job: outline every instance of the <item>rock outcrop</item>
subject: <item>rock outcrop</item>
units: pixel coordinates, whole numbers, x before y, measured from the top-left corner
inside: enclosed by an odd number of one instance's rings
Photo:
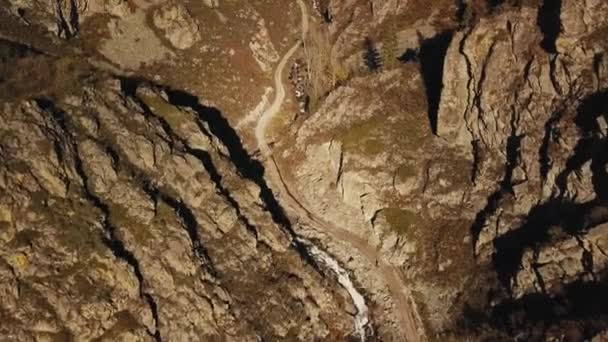
[[[599,0],[465,0],[309,0],[310,31],[303,40],[299,3],[266,1],[54,0],[50,2],[9,0],[0,8],[0,334],[6,340],[207,341],[341,341],[356,338],[361,331],[380,341],[422,340],[455,341],[604,341],[608,330],[608,24],[608,2]],[[258,151],[253,126],[277,92],[276,85],[288,75],[272,74],[278,61],[293,45],[294,61],[304,61],[291,90],[265,131],[270,151]]]
[[[156,27],[164,32],[166,39],[168,39],[175,48],[182,49],[188,49],[201,39],[198,26],[186,9],[183,5],[169,3],[160,8],[154,13],[153,20]]]
[[[207,7],[212,8],[218,8],[220,4],[220,1],[218,0],[203,0],[203,2]]]
[[[589,338],[608,328],[607,311],[592,299],[606,288],[605,224],[608,220],[606,136],[608,105],[608,80],[605,70],[608,26],[602,16],[608,14],[608,6],[602,1],[463,2],[459,8],[445,4],[419,6],[418,2],[360,2],[330,2],[333,18],[326,28],[335,40],[332,53],[347,64],[360,63],[347,81],[341,82],[324,97],[312,115],[296,123],[293,140],[280,139],[286,173],[291,172],[293,187],[316,213],[364,238],[381,250],[384,258],[401,267],[422,308],[422,314],[436,336],[507,336],[530,339],[570,336]],[[403,64],[396,69],[379,60],[379,71],[365,66],[364,40],[380,52],[390,42],[386,35],[397,35]],[[453,13],[441,21],[436,19],[439,13]],[[416,30],[417,39],[410,39],[409,30]]]
[[[286,339],[292,340],[343,339],[354,331],[353,319],[345,310],[350,297],[310,259],[305,248],[298,249],[287,221],[265,186],[259,165],[244,152],[217,109],[206,107],[184,93],[166,90],[131,79],[103,77],[92,83],[84,83],[81,89],[50,98],[41,93],[33,100],[3,103],[0,113],[0,225],[1,229],[0,268],[3,322],[0,333],[11,340],[66,338],[112,340],[233,340]]]

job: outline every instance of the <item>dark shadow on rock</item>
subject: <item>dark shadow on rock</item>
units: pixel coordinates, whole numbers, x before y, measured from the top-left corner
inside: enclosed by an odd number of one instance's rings
[[[198,115],[198,119],[207,123],[210,131],[225,145],[229,152],[230,158],[239,173],[259,186],[260,190],[260,198],[271,215],[273,221],[285,229],[292,236],[292,244],[294,248],[305,261],[321,273],[321,269],[309,252],[305,245],[301,243],[296,239],[297,235],[293,229],[290,221],[268,185],[264,177],[265,170],[261,162],[251,157],[245,149],[239,136],[219,110],[215,108],[205,106],[200,103],[197,97],[179,90],[164,89],[168,96],[171,104],[192,109]]]
[[[430,124],[433,134],[437,134],[437,119],[443,86],[444,62],[448,48],[452,40],[453,35],[453,31],[445,31],[431,38],[422,40],[419,57],[422,74],[426,90],[428,105],[428,115]]]
[[[464,0],[457,0],[455,1],[457,9],[456,16],[456,17],[459,23],[463,24],[465,20],[466,13],[468,9],[469,4]]]
[[[221,141],[228,150],[231,161],[242,176],[258,185],[260,189],[260,198],[276,224],[283,228],[291,236],[293,248],[297,251],[301,258],[322,274],[321,269],[309,252],[305,245],[297,240],[297,236],[284,210],[278,202],[272,191],[267,184],[264,177],[265,169],[261,162],[251,157],[245,149],[239,136],[219,110],[215,108],[202,105],[196,96],[190,94],[180,90],[176,90],[161,86],[155,85],[166,93],[171,104],[177,106],[191,109],[197,116],[198,120],[207,124],[211,133]],[[123,91],[127,94],[135,94],[137,88],[142,81],[141,79],[122,79]],[[217,180],[217,174],[210,174]]]
[[[9,41],[10,40],[0,39],[0,62],[5,63],[13,59],[17,59],[30,56],[34,56],[43,54],[42,52],[31,47],[21,44]]]
[[[507,159],[505,163],[505,173],[501,181],[497,190],[489,196],[485,207],[479,212],[477,214],[471,228],[471,232],[473,240],[473,247],[474,249],[481,233],[487,222],[488,218],[495,214],[505,196],[512,195],[513,193],[513,173],[519,162],[521,141],[524,137],[516,135],[514,127],[512,134],[507,141]]]
[[[560,334],[563,341],[589,341],[592,337],[608,328],[608,281],[607,276],[608,270],[603,270],[596,280],[591,281],[580,279],[564,285],[557,291],[551,294],[539,293],[531,293],[517,299],[507,299],[487,309],[474,308],[465,304],[461,314],[456,323],[457,329],[469,333],[480,333],[494,330],[498,334],[504,334],[510,338],[498,340],[531,341],[546,341],[548,337],[554,337],[555,333]]]
[[[409,48],[398,58],[401,63],[416,62],[418,61],[418,51],[415,49]]]
[[[559,227],[563,232],[573,235],[577,234],[587,227],[586,220],[586,214],[597,204],[593,202],[579,204],[568,200],[554,199],[539,205],[531,209],[527,216],[525,223],[519,228],[512,230],[497,238],[494,242],[495,252],[492,258],[492,262],[499,279],[505,288],[510,288],[511,281],[519,269],[525,250],[531,248],[536,249],[550,240],[550,229]]]
[[[552,114],[545,124],[544,127],[545,132],[542,143],[539,149],[539,158],[541,179],[544,183],[550,170],[552,165],[551,160],[549,156],[549,150],[550,144],[557,140],[558,134],[555,126],[561,119],[563,115],[563,111],[557,111]]]
[[[495,10],[506,1],[504,0],[486,0],[486,2],[490,10],[493,11]]]
[[[561,13],[561,0],[543,0],[542,4],[539,9],[538,14],[537,21],[541,31],[543,33],[544,37],[541,43],[542,48],[549,53],[557,53],[556,41],[561,31],[561,21],[560,17]]]
[[[569,175],[578,170],[587,162],[591,160],[591,169],[593,176],[592,180],[597,197],[604,200],[608,200],[608,177],[606,177],[606,166],[608,162],[608,157],[606,152],[608,147],[608,138],[605,136],[608,132],[602,132],[598,122],[599,117],[608,113],[608,90],[604,90],[593,94],[584,99],[581,104],[577,109],[577,114],[575,122],[580,131],[581,137],[577,143],[574,152],[567,161],[565,170],[556,177],[556,184],[562,197],[565,194]]]
[[[494,242],[495,252],[493,256],[493,264],[499,279],[505,288],[509,288],[511,280],[518,270],[525,248],[537,248],[548,241],[550,228],[559,228],[564,234],[577,235],[595,225],[602,223],[608,219],[605,215],[595,218],[591,215],[598,212],[605,206],[608,199],[608,175],[606,169],[607,161],[608,141],[601,134],[597,120],[598,116],[608,111],[608,91],[594,93],[583,100],[577,110],[575,122],[582,136],[567,161],[565,169],[556,177],[556,186],[559,190],[559,194],[545,202],[537,205],[530,210],[522,226],[512,230],[497,238]],[[567,190],[569,176],[574,172],[578,172],[583,165],[591,160],[592,181],[596,195],[594,200],[583,203],[578,203],[575,198],[570,197]],[[473,229],[474,238],[483,227],[484,219],[476,220]],[[491,213],[496,210],[496,195],[492,196],[488,206]],[[509,167],[501,186],[502,190],[509,185]],[[513,158],[507,153],[508,160]],[[559,116],[554,118],[559,121]]]
[[[149,196],[155,200],[162,199],[167,205],[171,207],[180,220],[189,237],[192,244],[193,253],[201,262],[204,269],[210,274],[215,277],[220,277],[219,273],[215,268],[212,260],[206,247],[202,244],[202,240],[199,235],[199,224],[192,210],[180,200],[158,190],[150,181],[147,180],[143,182],[143,189]]]
[[[112,220],[112,215],[110,206],[106,203],[91,189],[88,175],[84,167],[78,151],[78,144],[75,139],[67,138],[72,136],[71,126],[64,110],[58,107],[50,100],[42,98],[35,100],[37,105],[51,116],[69,141],[71,153],[74,157],[74,168],[77,174],[81,179],[85,198],[103,214],[102,223],[104,231],[103,242],[110,250],[116,258],[124,261],[132,268],[139,284],[139,291],[141,296],[149,306],[156,327],[155,331],[149,331],[155,341],[160,342],[162,341],[159,328],[159,317],[157,304],[152,295],[145,290],[145,281],[140,264],[134,253],[127,248],[116,232],[116,227]]]
[[[589,281],[579,280],[566,285],[560,293],[551,295],[535,293],[526,295],[520,299],[505,301],[492,309],[490,318],[493,325],[514,335],[519,335],[531,341],[535,335],[543,339],[546,335],[548,328],[559,326],[564,331],[570,330],[573,322],[578,332],[569,332],[588,340],[598,333],[608,328],[608,284],[605,274],[600,281]]]

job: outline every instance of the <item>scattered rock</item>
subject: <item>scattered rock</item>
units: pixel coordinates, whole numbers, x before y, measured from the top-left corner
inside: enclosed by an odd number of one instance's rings
[[[218,0],[203,0],[203,2],[207,7],[212,8],[219,8],[220,1]]]
[[[181,4],[174,4],[170,3],[163,6],[156,11],[153,16],[154,25],[159,29],[164,32],[165,37],[176,49],[189,49],[201,39],[198,25],[189,13],[185,6]]]

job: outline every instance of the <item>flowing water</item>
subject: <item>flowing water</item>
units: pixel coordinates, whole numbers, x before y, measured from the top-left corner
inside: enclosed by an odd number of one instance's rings
[[[362,294],[358,292],[353,283],[348,272],[333,258],[327,253],[318,248],[311,242],[305,239],[298,237],[297,240],[308,248],[310,254],[314,257],[317,262],[321,263],[333,271],[338,276],[338,281],[347,291],[351,297],[358,313],[355,316],[355,326],[362,342],[365,342],[366,332],[365,334],[366,328],[369,323],[368,311],[369,311]]]

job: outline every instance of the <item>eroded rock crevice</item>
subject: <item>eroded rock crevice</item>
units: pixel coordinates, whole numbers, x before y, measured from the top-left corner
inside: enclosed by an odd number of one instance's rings
[[[205,247],[199,234],[199,224],[192,210],[188,208],[188,206],[181,201],[166,194],[161,192],[149,182],[145,182],[144,189],[152,198],[159,199],[170,206],[180,220],[191,241],[193,254],[199,260],[202,267],[204,269],[211,275],[216,278],[220,276],[220,275],[216,269],[207,249]]]
[[[544,36],[541,45],[546,51],[553,54],[557,53],[556,41],[561,31],[561,21],[560,17],[562,0],[543,0],[538,12],[538,24],[540,29]]]
[[[79,145],[75,140],[70,129],[70,124],[64,111],[56,106],[52,101],[45,99],[38,99],[36,102],[40,108],[53,117],[54,122],[59,126],[61,130],[72,155],[74,156],[74,167],[82,182],[85,198],[95,207],[99,209],[102,214],[102,225],[104,229],[103,243],[110,249],[115,257],[127,263],[131,268],[139,284],[139,290],[141,298],[145,301],[149,308],[154,322],[154,330],[148,332],[156,341],[161,342],[162,339],[159,327],[161,323],[159,317],[158,310],[158,306],[154,298],[146,289],[146,281],[140,267],[140,263],[133,253],[126,247],[124,243],[117,235],[116,229],[111,220],[112,215],[110,206],[106,203],[91,189],[88,174],[83,165],[82,159],[80,158]]]
[[[229,204],[233,206],[239,219],[241,220],[250,234],[257,240],[259,238],[257,229],[254,225],[250,223],[249,219],[242,213],[240,204],[236,201],[230,192],[222,184],[222,177],[214,165],[210,155],[205,151],[198,149],[194,149],[188,148],[187,152],[195,156],[201,161],[211,178],[219,192],[226,200]]]
[[[539,157],[541,180],[544,183],[550,170],[552,168],[551,157],[550,159],[549,149],[551,145],[556,143],[559,136],[558,132],[555,126],[560,120],[563,114],[563,111],[555,111],[550,117],[547,121],[544,126],[544,136],[541,145],[539,149]]]
[[[276,224],[287,232],[291,239],[291,245],[304,261],[323,275],[324,273],[306,246],[298,237],[285,213],[267,184],[264,175],[264,168],[261,163],[250,156],[243,145],[239,136],[217,109],[202,105],[197,97],[180,90],[173,89],[155,84],[137,78],[121,78],[121,87],[124,93],[135,100],[147,114],[158,118],[162,123],[163,129],[172,137],[185,147],[184,152],[192,155],[202,162],[219,192],[235,209],[239,218],[251,234],[258,240],[258,231],[241,212],[239,204],[222,184],[222,178],[208,153],[202,150],[191,148],[183,138],[178,136],[164,119],[160,118],[142,101],[137,96],[137,88],[147,83],[167,95],[167,102],[174,106],[188,109],[195,113],[197,125],[204,135],[216,137],[225,146],[229,153],[227,157],[241,175],[258,186],[260,190],[260,199]]]
[[[514,171],[518,166],[520,162],[520,152],[521,142],[524,137],[517,134],[517,114],[513,111],[511,122],[511,135],[507,138],[503,179],[499,182],[499,189],[492,193],[488,198],[486,206],[477,214],[471,228],[474,249],[477,250],[477,243],[482,230],[486,227],[488,218],[494,215],[498,210],[502,200],[506,196],[513,196],[513,175]]]
[[[314,259],[309,253],[307,247],[299,241],[290,221],[268,185],[264,177],[264,167],[260,162],[252,158],[246,150],[239,136],[219,110],[202,105],[197,97],[182,91],[168,89],[164,89],[168,96],[169,102],[173,105],[191,109],[197,116],[200,121],[206,123],[211,133],[221,141],[228,150],[230,159],[235,166],[239,173],[256,184],[260,189],[260,198],[271,215],[274,222],[284,229],[290,235],[293,247],[307,263],[317,270],[321,270]]]
[[[75,37],[79,30],[80,20],[79,6],[88,6],[87,2],[82,3],[78,0],[53,0],[57,19],[57,36],[67,39]]]
[[[423,78],[425,83],[428,105],[428,114],[430,126],[433,134],[437,134],[437,118],[439,107],[441,100],[441,94],[443,87],[443,73],[445,57],[453,36],[453,31],[446,31],[428,39],[423,40],[421,44],[419,56]]]
[[[476,91],[474,90],[475,78],[473,70],[473,66],[470,58],[466,51],[466,47],[468,38],[472,32],[474,28],[466,28],[460,41],[458,47],[458,51],[460,55],[464,59],[466,66],[466,70],[467,74],[466,83],[467,94],[466,105],[462,114],[467,130],[472,134],[472,123],[468,116],[470,110],[474,104],[474,99],[476,95]]]
[[[211,156],[208,152],[201,149],[191,147],[185,139],[176,134],[168,122],[157,114],[142,101],[136,94],[137,86],[141,81],[133,79],[123,79],[121,84],[123,92],[137,103],[144,111],[146,115],[155,117],[161,122],[164,130],[174,141],[178,141],[180,146],[183,146],[182,152],[193,156],[199,160],[206,170],[220,195],[234,208],[238,217],[243,223],[248,231],[257,241],[259,237],[257,229],[242,212],[241,206],[230,192],[222,183],[222,177],[217,168],[214,164]],[[197,121],[199,130],[206,136],[210,138],[211,136],[204,126]],[[174,200],[169,203],[180,204],[180,201]],[[174,148],[177,147],[173,143]],[[190,222],[188,220],[183,222]]]

